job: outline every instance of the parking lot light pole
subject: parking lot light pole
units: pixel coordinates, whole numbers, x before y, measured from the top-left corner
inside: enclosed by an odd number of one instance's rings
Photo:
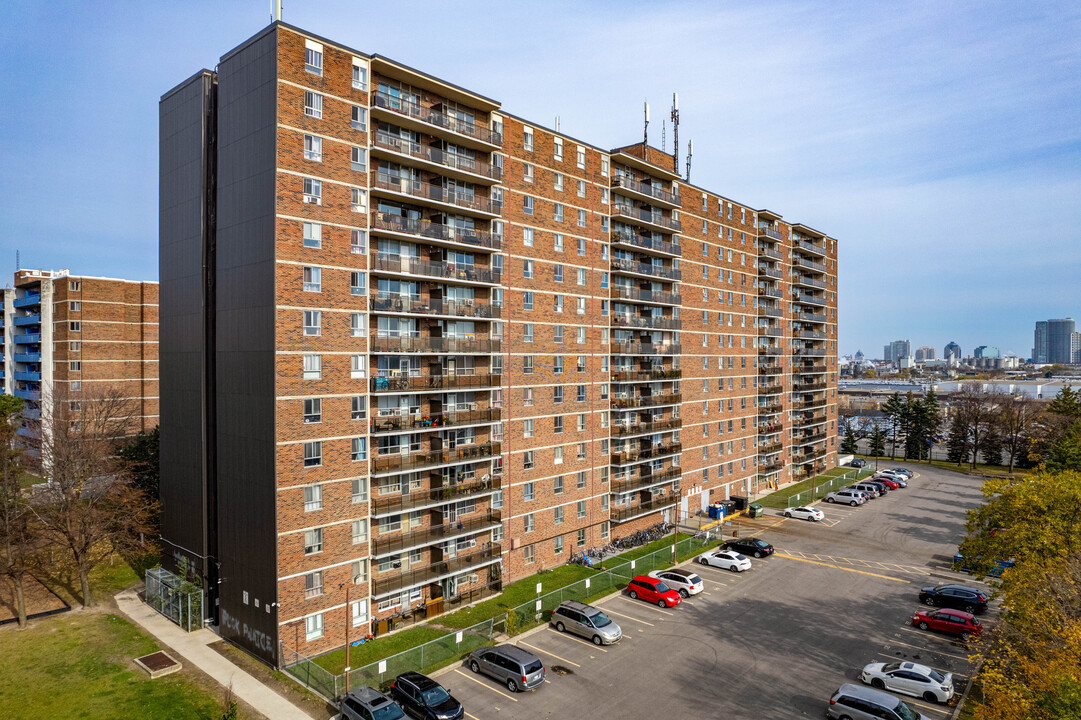
[[[346,590],[345,617],[345,634],[346,656],[345,679],[345,693],[348,694],[349,690],[349,677],[351,669],[350,656],[350,641],[351,613],[350,595],[351,587],[357,582],[357,577],[353,576],[352,583],[343,583],[339,584],[339,590],[344,586]]]
[[[676,521],[673,525],[673,544],[672,549],[673,553],[672,560],[672,564],[675,565],[677,561],[677,546],[678,530],[680,515],[681,502],[684,490],[682,488],[676,493],[677,502],[675,506],[675,511],[674,515]]]

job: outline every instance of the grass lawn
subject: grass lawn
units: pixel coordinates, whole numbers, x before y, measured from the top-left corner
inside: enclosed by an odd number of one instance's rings
[[[834,488],[818,488],[823,484],[836,477],[848,473],[855,473],[858,469],[847,467],[831,469],[813,478],[789,485],[759,499],[757,501],[765,507],[783,509],[788,507],[789,498],[801,493],[807,493],[800,502],[811,502],[810,491],[815,487],[815,494],[818,499]],[[852,475],[853,482],[856,476]]]
[[[1006,476],[1010,474],[1008,465],[989,465],[978,462],[974,470],[969,461],[959,465],[955,463],[939,459],[928,461],[916,461],[899,458],[891,459],[887,456],[878,458],[879,467],[884,468],[895,466],[909,467],[918,473],[918,467],[928,465],[965,474],[980,475]],[[1029,475],[1034,473],[1036,469],[1026,469],[1014,467],[1013,475]],[[858,455],[868,461],[872,469],[875,460],[874,456]]]
[[[160,649],[156,642],[118,615],[92,612],[72,612],[34,622],[28,629],[21,631],[10,625],[0,630],[0,693],[0,717],[24,720],[60,718],[112,719],[117,718],[217,718],[224,711],[219,700],[180,673],[151,681],[147,675],[133,664],[131,659]]]
[[[536,583],[542,583],[542,595],[596,574],[598,570],[572,564],[566,564],[505,586],[499,596],[441,617],[437,621],[440,625],[453,628],[465,628],[503,614],[509,609],[536,599]]]
[[[355,668],[377,661],[446,635],[447,630],[424,625],[421,625],[376,638],[372,641],[350,648],[350,664]],[[335,674],[341,673],[346,666],[345,662],[346,652],[343,648],[312,658],[315,663]]]

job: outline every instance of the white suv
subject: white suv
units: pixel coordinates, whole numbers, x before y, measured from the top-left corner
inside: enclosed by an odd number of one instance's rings
[[[833,503],[846,503],[854,507],[864,504],[867,500],[868,496],[864,493],[856,490],[844,489],[827,494],[825,498],[826,502]]]

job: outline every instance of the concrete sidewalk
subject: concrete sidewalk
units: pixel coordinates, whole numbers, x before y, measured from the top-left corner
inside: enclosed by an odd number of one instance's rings
[[[226,688],[231,688],[234,695],[250,705],[270,720],[312,720],[311,716],[212,649],[208,645],[219,640],[218,636],[203,628],[189,634],[142,602],[134,590],[128,590],[118,594],[115,598],[122,613],[180,656],[183,662],[200,669]]]

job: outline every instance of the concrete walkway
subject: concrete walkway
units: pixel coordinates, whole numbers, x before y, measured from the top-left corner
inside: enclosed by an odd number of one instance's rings
[[[134,590],[127,590],[114,597],[122,613],[180,656],[183,662],[200,669],[226,688],[231,688],[234,695],[248,704],[270,720],[312,720],[311,716],[208,646],[221,638],[204,628],[189,634],[142,602]]]

